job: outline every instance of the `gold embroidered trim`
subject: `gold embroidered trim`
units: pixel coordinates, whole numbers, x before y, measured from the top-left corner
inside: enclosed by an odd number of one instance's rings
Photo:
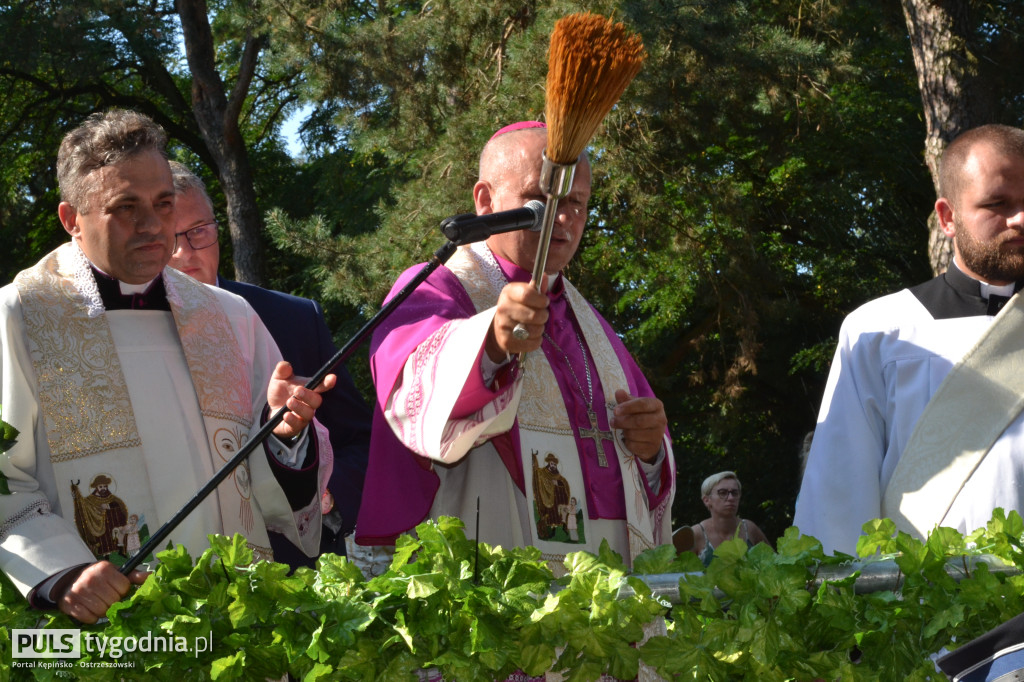
[[[246,544],[248,548],[252,550],[254,555],[254,559],[258,561],[266,561],[270,562],[274,560],[273,550],[270,548],[248,542]]]
[[[234,421],[248,428],[252,425],[252,395],[249,377],[245,370],[247,364],[234,340],[235,336],[213,291],[195,280],[172,269],[165,267],[164,276],[168,297],[196,391],[201,411],[206,416]]]
[[[137,438],[115,444],[112,449],[100,446],[93,448],[83,449],[70,454],[53,453],[51,449],[51,462],[65,462],[98,454],[113,449],[140,447],[142,443],[141,440]]]
[[[573,436],[574,432],[568,428],[560,428],[546,427],[541,425],[529,424],[529,429],[535,431],[542,432],[554,435],[565,436]],[[520,424],[523,425],[524,423],[522,418],[520,418]]]
[[[134,447],[140,444],[129,395],[105,315],[92,316],[88,313],[93,302],[76,287],[76,282],[86,276],[93,279],[84,255],[74,244],[65,244],[15,278],[29,342],[29,349],[39,386],[39,399],[49,446],[53,461],[66,461],[113,449]]]
[[[142,446],[122,369],[89,263],[76,243],[70,241],[15,278],[25,322],[29,348],[38,383],[40,408],[56,473],[71,460],[118,451],[120,456],[142,461],[135,449]],[[251,382],[247,372],[250,364],[239,348],[234,331],[214,291],[167,267],[162,271],[169,301],[200,406],[211,451],[226,459],[215,438],[229,424],[245,427],[235,437],[237,448],[253,424]],[[232,472],[233,485],[223,484],[217,489],[224,535],[245,529],[246,535],[262,544],[249,544],[261,558],[273,558],[263,522],[248,498],[248,470],[242,467]]]

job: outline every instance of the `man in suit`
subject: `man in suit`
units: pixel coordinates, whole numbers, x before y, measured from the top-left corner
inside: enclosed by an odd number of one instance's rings
[[[278,345],[283,357],[291,362],[296,374],[309,377],[337,353],[320,307],[315,301],[218,277],[219,258],[218,231],[211,202],[201,179],[179,162],[170,161],[177,196],[175,214],[177,244],[169,265],[207,285],[217,286],[244,298],[257,313]],[[328,484],[329,498],[325,501],[321,553],[345,554],[344,537],[352,533],[360,503],[369,447],[371,413],[344,366],[338,366],[334,371],[338,378],[337,386],[324,394],[317,418],[328,430],[334,454],[334,469]],[[280,535],[271,532],[270,537],[276,560],[293,566],[313,566],[316,561],[301,554]]]

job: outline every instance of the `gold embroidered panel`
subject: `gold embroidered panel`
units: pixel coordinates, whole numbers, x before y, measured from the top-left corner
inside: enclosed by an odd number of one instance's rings
[[[87,262],[76,247],[68,244],[51,253],[34,267],[19,274],[15,280],[19,293],[29,344],[29,348],[39,387],[41,408],[53,461],[64,461],[122,447],[134,447],[141,444],[136,426],[129,395],[105,315],[89,315],[95,304],[75,283],[86,275],[95,287]]]
[[[234,421],[248,428],[252,425],[252,389],[247,369],[251,363],[247,362],[235,341],[236,337],[213,291],[189,277],[169,268],[164,268],[164,275],[169,301],[177,324],[179,335],[191,373],[202,413],[207,416]]]

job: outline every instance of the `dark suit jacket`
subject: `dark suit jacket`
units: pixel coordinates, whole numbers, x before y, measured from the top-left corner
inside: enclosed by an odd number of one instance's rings
[[[320,553],[344,554],[344,537],[353,531],[360,503],[367,462],[372,414],[343,364],[333,369],[338,379],[336,387],[323,395],[323,402],[315,417],[328,429],[334,454],[334,470],[327,486],[335,499],[335,510],[340,513],[340,532],[336,533],[328,526],[338,524],[337,513],[325,520]],[[279,347],[284,359],[291,363],[296,374],[307,377],[312,376],[338,352],[326,325],[322,310],[315,301],[251,285],[218,278],[218,286],[246,299],[259,316]],[[276,561],[295,566],[313,566],[316,561],[306,556],[280,534],[269,533]]]

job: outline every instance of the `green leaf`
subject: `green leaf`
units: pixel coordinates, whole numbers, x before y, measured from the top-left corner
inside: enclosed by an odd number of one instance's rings
[[[675,572],[671,570],[676,562],[677,553],[671,544],[666,544],[650,550],[646,550],[637,556],[633,561],[633,573],[642,575]]]
[[[330,675],[334,672],[333,666],[323,663],[316,663],[311,670],[302,677],[303,682],[316,682],[322,679],[330,679]]]
[[[398,634],[405,643],[411,653],[416,653],[410,628],[406,624],[405,614],[400,611],[396,613],[395,623],[392,627],[394,631]]]
[[[228,656],[214,660],[210,666],[210,675],[213,680],[236,680],[245,679],[245,652],[239,651]]]
[[[19,435],[19,431],[11,425],[1,419],[0,420],[0,454],[10,449],[16,442]]]
[[[800,534],[799,529],[790,526],[776,543],[776,548],[780,561],[795,563],[804,562],[809,559],[818,560],[824,559],[824,555],[820,541],[813,537]]]
[[[407,596],[413,599],[422,599],[430,596],[436,593],[443,588],[446,582],[444,575],[437,573],[418,575],[414,576],[409,580],[407,590]]]
[[[20,432],[11,425],[0,419],[0,455],[13,447]],[[0,470],[0,495],[11,495],[7,477]]]
[[[932,637],[940,632],[963,622],[965,613],[963,604],[954,604],[949,607],[940,610],[925,626],[922,634],[926,637]]]
[[[765,546],[727,541],[707,572],[685,573],[679,580],[680,599],[665,622],[665,633],[642,644],[643,626],[663,616],[665,610],[638,576],[626,574],[617,557],[610,564],[585,551],[572,554],[564,562],[570,574],[556,582],[534,548],[500,549],[480,544],[480,582],[473,583],[470,560],[475,548],[457,524],[427,526],[419,536],[426,538],[415,558],[366,583],[340,556],[320,560],[321,572],[298,571],[288,576],[286,566],[266,562],[230,567],[220,556],[240,558],[236,544],[225,539],[192,563],[180,547],[160,554],[168,560],[139,588],[109,609],[107,625],[82,626],[84,631],[121,638],[160,633],[193,642],[200,636],[212,639],[215,649],[184,660],[178,652],[133,654],[146,679],[176,680],[208,677],[219,680],[280,679],[285,673],[302,680],[408,680],[420,669],[436,666],[445,679],[504,679],[518,668],[532,676],[559,669],[572,679],[594,679],[604,673],[626,680],[636,676],[641,660],[667,678],[787,680],[794,679],[928,679],[931,653],[966,642],[1024,610],[1024,574],[997,572],[961,553],[983,549],[1021,557],[1007,533],[1020,522],[999,512],[986,530],[970,534],[976,550],[953,530],[939,529],[923,543],[878,524],[886,546],[905,551],[898,557],[872,560],[903,567],[901,592],[855,593],[856,575],[822,584],[811,593],[808,581],[836,557],[819,557],[819,544],[793,529],[780,539],[780,554]],[[74,626],[67,616],[32,611],[10,581],[0,575],[0,677],[10,676],[1,653],[10,649],[13,628]],[[667,551],[650,552],[651,566],[666,566]],[[632,598],[619,598],[623,582],[633,588]],[[946,574],[948,564],[961,569],[955,581]],[[854,646],[861,652],[856,666],[849,659]]]
[[[862,557],[869,557],[877,553],[885,554],[893,552],[893,539],[896,534],[895,524],[889,519],[876,519],[864,523],[862,527],[862,534],[857,543],[857,554]]]
[[[232,567],[249,566],[253,561],[253,552],[248,546],[247,539],[238,532],[231,538],[215,534],[209,536],[210,548],[227,566]]]
[[[391,566],[392,570],[401,571],[403,567],[407,565],[415,554],[420,549],[421,545],[416,539],[408,535],[402,535],[397,540]]]

